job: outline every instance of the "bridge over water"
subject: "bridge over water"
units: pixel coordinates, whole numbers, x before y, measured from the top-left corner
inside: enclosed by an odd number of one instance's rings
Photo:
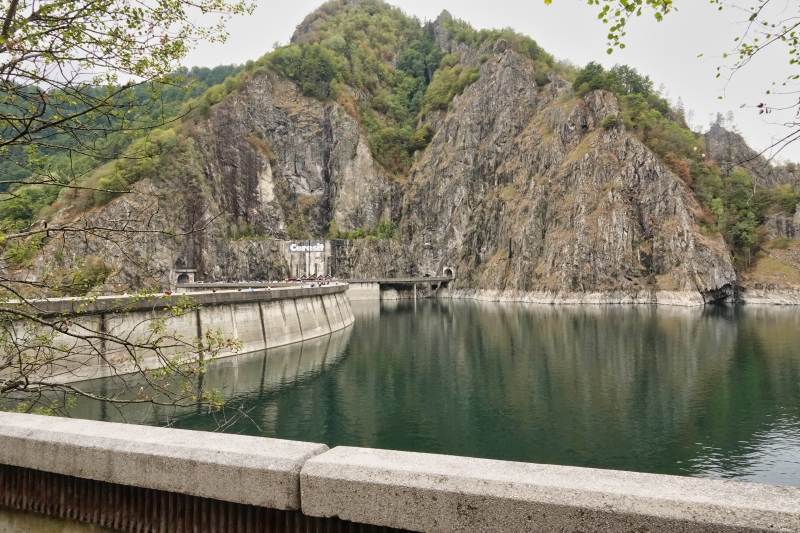
[[[445,286],[455,278],[448,276],[424,276],[422,277],[393,277],[348,279],[349,288],[347,292],[348,297],[352,300],[398,299],[411,298],[416,299],[420,293],[427,295]]]
[[[448,276],[424,276],[422,277],[392,277],[364,278],[356,278],[345,280],[349,283],[374,283],[394,285],[403,285],[410,286],[415,284],[436,283],[449,282],[455,278]]]

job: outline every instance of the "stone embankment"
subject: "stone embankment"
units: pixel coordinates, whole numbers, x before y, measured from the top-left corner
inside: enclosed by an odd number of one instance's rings
[[[321,444],[10,413],[0,413],[0,507],[0,530],[12,523],[19,525],[46,518],[52,527],[70,525],[70,531],[90,531],[93,525],[125,530],[172,531],[253,531],[267,527],[275,531],[387,531],[386,527],[409,531],[552,532],[751,532],[760,531],[787,532],[800,531],[800,488],[716,480],[348,447],[329,448]]]
[[[529,292],[512,290],[458,289],[450,290],[444,289],[439,292],[438,297],[458,299],[472,299],[481,301],[504,302],[514,302],[540,304],[562,304],[566,305],[585,304],[628,304],[633,305],[652,304],[689,307],[700,306],[713,302],[703,296],[699,291],[640,291],[636,292],[620,291],[590,291],[584,292],[554,291],[550,292],[542,291]]]
[[[65,383],[98,378],[156,368],[164,365],[165,358],[198,357],[198,345],[204,357],[213,358],[277,347],[326,335],[352,325],[354,318],[349,300],[346,296],[347,284],[337,283],[318,287],[293,286],[270,289],[229,290],[138,296],[109,296],[92,299],[68,298],[35,301],[25,307],[27,311],[49,320],[61,331],[52,342],[52,346],[65,346],[69,355],[55,359],[44,378],[54,382]],[[95,339],[98,333],[103,333],[104,339],[99,344]],[[153,351],[152,346],[160,346],[160,352]]]
[[[786,288],[770,289],[748,288],[741,291],[738,295],[737,302],[747,304],[770,305],[800,305],[800,288]]]
[[[436,296],[440,298],[459,299],[468,299],[492,302],[509,302],[554,305],[576,305],[587,304],[610,305],[653,305],[689,307],[703,306],[710,304],[734,304],[800,306],[800,289],[792,288],[762,288],[742,287],[735,294],[727,295],[719,300],[713,295],[704,295],[698,292],[684,291],[643,291],[637,292],[615,291],[593,292],[530,292],[510,290],[506,291],[479,289],[452,289],[444,288],[437,291]]]

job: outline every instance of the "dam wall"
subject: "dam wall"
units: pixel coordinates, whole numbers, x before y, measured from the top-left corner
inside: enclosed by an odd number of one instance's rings
[[[403,531],[568,532],[793,532],[800,531],[800,488],[708,479],[339,446],[330,450],[325,444],[0,412],[0,530],[97,531],[96,527],[127,531],[188,532],[314,531],[365,532]]]
[[[371,300],[381,300],[381,290],[379,282],[358,282],[356,283],[350,283],[347,293],[348,298],[352,301]]]
[[[346,294],[347,284],[340,283],[315,287],[289,287],[241,290],[231,290],[137,296],[114,296],[91,299],[79,298],[50,299],[31,302],[32,311],[56,326],[57,333],[51,343],[56,353],[41,377],[53,383],[66,383],[106,377],[162,367],[172,363],[200,357],[211,359],[282,346],[326,335],[350,326],[355,320]],[[42,333],[18,328],[16,335],[21,338]]]

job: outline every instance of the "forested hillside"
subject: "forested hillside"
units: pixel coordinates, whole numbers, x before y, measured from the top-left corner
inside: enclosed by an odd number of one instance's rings
[[[15,197],[0,203],[0,219],[5,224],[17,228],[25,227],[48,212],[47,208],[54,202],[61,188],[52,186],[19,186],[20,182],[44,182],[53,181],[63,184],[83,183],[86,176],[99,166],[119,158],[138,140],[139,144],[128,153],[136,159],[144,155],[146,141],[155,129],[170,125],[193,108],[193,99],[242,69],[237,66],[220,66],[212,68],[196,67],[175,72],[161,84],[142,84],[125,93],[124,101],[118,104],[126,110],[124,117],[115,116],[110,124],[99,119],[96,124],[98,133],[90,136],[70,136],[63,134],[51,137],[46,147],[37,146],[26,149],[15,145],[0,161],[0,191],[7,190],[9,186],[16,189]],[[115,89],[88,87],[84,90],[98,95]],[[48,96],[52,99],[65,101],[68,107],[69,97],[56,92]],[[125,184],[116,182],[100,184],[108,189]],[[12,108],[15,102],[5,101],[6,108]]]
[[[124,190],[192,191],[196,204],[178,201],[180,221],[214,210],[220,227],[175,246],[163,267],[176,259],[197,265],[207,277],[226,277],[222,248],[234,242],[292,238],[331,237],[352,240],[354,270],[388,269],[409,272],[436,271],[447,265],[459,266],[464,289],[532,293],[623,293],[636,300],[656,292],[698,291],[706,300],[728,294],[739,281],[734,269],[745,273],[774,243],[793,249],[790,237],[768,229],[797,211],[799,179],[792,167],[773,172],[765,161],[722,160],[719,140],[689,129],[681,110],[672,107],[644,74],[622,65],[608,70],[593,62],[579,69],[557,61],[533,40],[509,30],[476,30],[445,12],[435,22],[422,22],[379,0],[333,0],[302,20],[290,43],[237,70],[230,67],[184,73],[195,82],[190,89],[164,88],[156,101],[142,91],[141,116],[131,116],[132,123],[168,122],[157,130],[105,138],[99,149],[122,157],[113,161],[84,157],[67,140],[48,154],[18,154],[1,164],[4,175],[25,178],[33,167],[64,177],[76,176],[83,189],[62,191],[57,199],[49,186],[20,186],[15,199],[0,207],[3,223],[23,227],[47,216],[71,217],[95,209],[100,217],[133,201]],[[260,259],[280,271],[280,261],[268,254]],[[236,270],[256,277],[260,272],[239,264]],[[36,254],[18,253],[19,266]]]

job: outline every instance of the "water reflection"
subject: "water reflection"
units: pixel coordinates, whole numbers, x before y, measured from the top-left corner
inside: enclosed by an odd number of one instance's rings
[[[734,477],[775,483],[800,484],[800,312],[793,309],[747,307],[698,309],[610,306],[534,306],[456,301],[395,302],[382,308],[377,302],[358,302],[355,327],[321,346],[286,347],[286,355],[251,356],[217,363],[207,379],[224,390],[230,406],[249,414],[225,428],[229,431],[327,443],[434,452],[505,459],[717,477]],[[218,421],[204,413],[181,413],[171,418],[176,426],[211,430]],[[164,423],[164,418],[150,412],[145,418],[152,423]]]
[[[244,431],[255,434],[261,433],[259,421],[269,421],[271,409],[263,401],[253,404],[253,400],[263,399],[285,387],[301,385],[339,362],[342,358],[353,328],[346,328],[325,336],[281,347],[222,358],[209,363],[206,372],[193,386],[199,390],[218,391],[226,399],[224,412],[214,413],[199,407],[167,407],[142,404],[115,406],[92,401],[78,400],[70,410],[70,415],[79,418],[156,425],[188,426],[196,429],[219,430],[221,424],[238,426],[245,424]],[[97,392],[107,397],[132,398],[144,383],[126,377],[97,380],[83,387],[88,393]]]

